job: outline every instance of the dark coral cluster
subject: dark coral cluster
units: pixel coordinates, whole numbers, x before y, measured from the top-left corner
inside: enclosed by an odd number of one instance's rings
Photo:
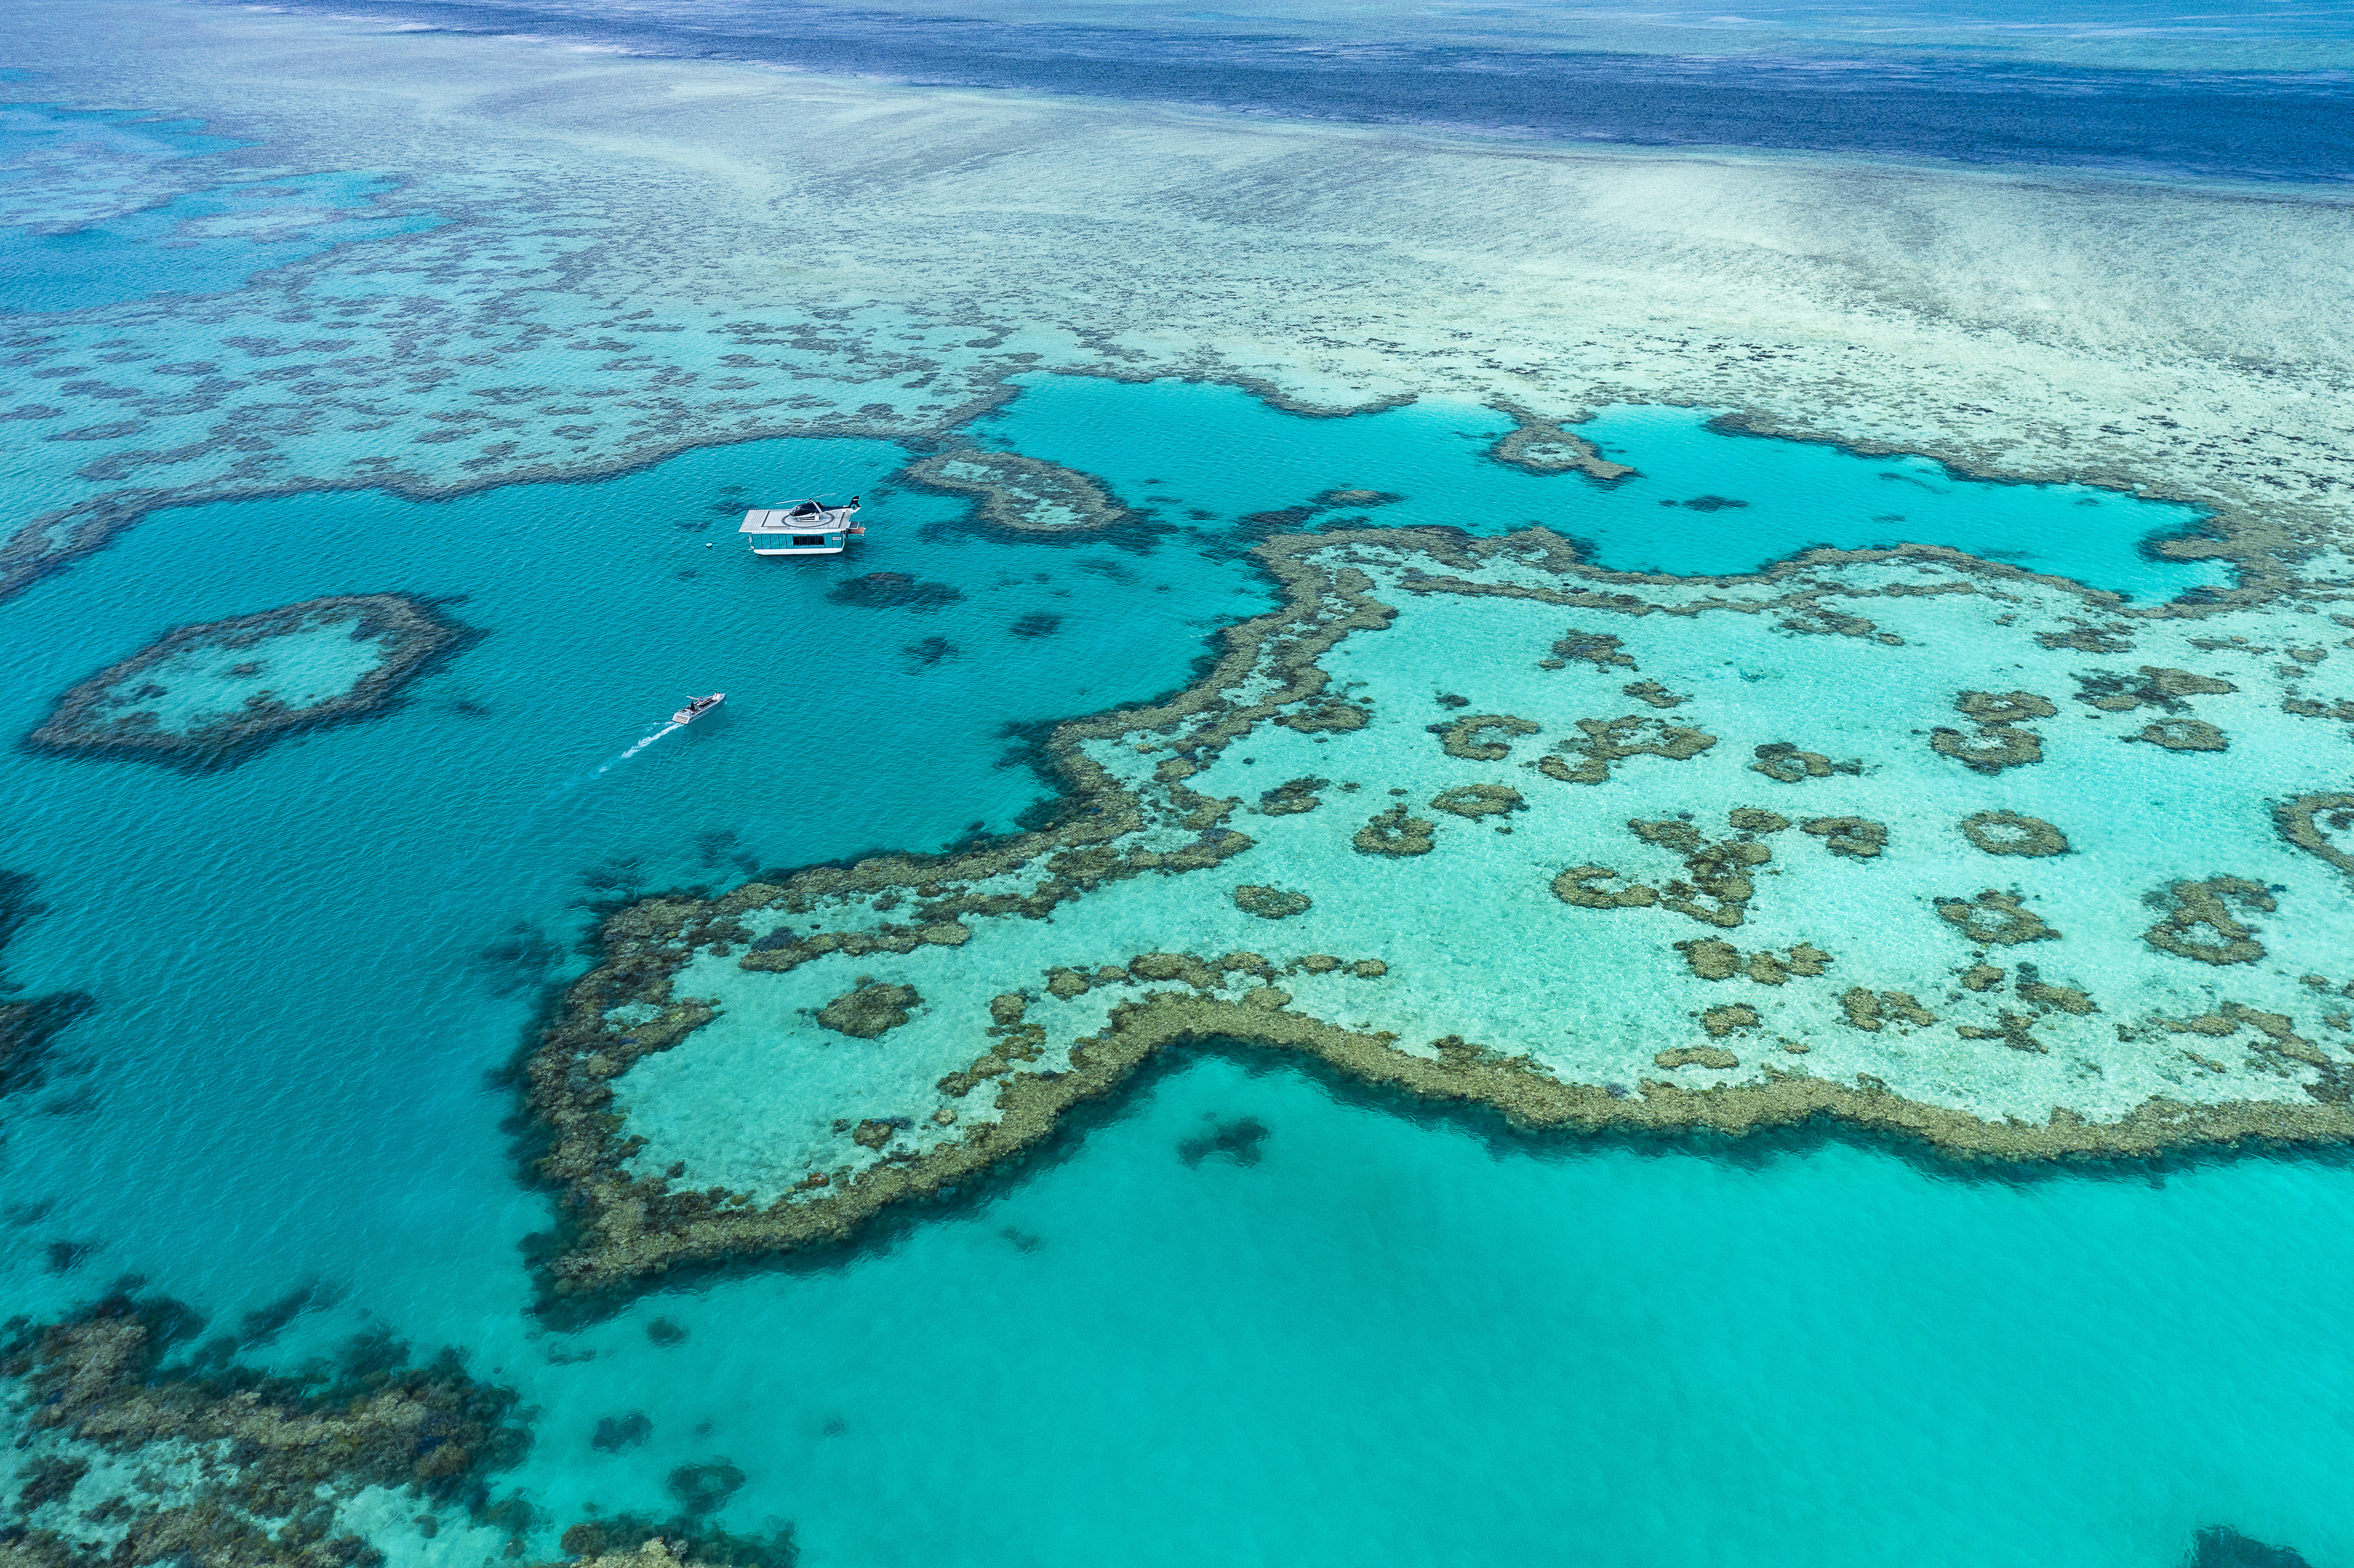
[[[370,1568],[382,1555],[339,1524],[335,1499],[368,1486],[406,1489],[428,1506],[461,1505],[521,1530],[529,1510],[492,1502],[485,1477],[518,1462],[529,1443],[513,1392],[472,1380],[453,1351],[419,1366],[384,1335],[353,1340],[338,1361],[291,1376],[265,1375],[235,1363],[235,1336],[201,1342],[202,1318],[175,1301],[138,1296],[133,1279],[89,1308],[56,1323],[11,1319],[0,1342],[0,1372],[27,1390],[27,1445],[36,1448],[1,1548],[27,1568],[74,1568],[179,1562],[270,1568]],[[98,1454],[133,1457],[167,1442],[183,1457],[218,1452],[163,1491],[123,1490],[90,1507],[88,1520],[119,1542],[94,1546],[77,1520],[41,1513],[43,1504],[65,1500]]]

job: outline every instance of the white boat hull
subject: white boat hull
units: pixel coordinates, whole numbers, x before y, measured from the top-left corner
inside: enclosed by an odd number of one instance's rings
[[[835,555],[843,553],[848,544],[863,536],[864,529],[854,520],[859,506],[854,498],[849,504],[831,507],[805,501],[785,509],[755,509],[748,512],[738,532],[748,536],[752,554],[765,556]]]

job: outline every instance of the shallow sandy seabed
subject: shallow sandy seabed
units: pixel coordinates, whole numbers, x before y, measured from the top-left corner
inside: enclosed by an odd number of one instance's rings
[[[1817,552],[1759,577],[1678,579],[1596,571],[1543,530],[1482,542],[1405,529],[1282,538],[1261,547],[1290,603],[1228,632],[1218,666],[1166,704],[1062,725],[1049,746],[1068,790],[1059,825],[950,859],[879,859],[742,887],[714,900],[652,899],[608,922],[602,962],[575,987],[529,1070],[535,1108],[553,1137],[541,1169],[567,1188],[567,1246],[550,1269],[557,1291],[626,1286],[670,1266],[836,1236],[884,1204],[967,1178],[1035,1139],[1164,1046],[1220,1037],[1255,1041],[1434,1101],[1480,1101],[1531,1127],[1748,1129],[1822,1116],[1922,1139],[1962,1159],[2042,1160],[2354,1135],[2354,925],[2348,909],[2349,732],[2340,722],[2354,596],[2306,583],[2285,607],[2245,589],[2219,603],[2122,610],[2104,596],[1942,550]],[[2220,747],[2141,746],[2147,711],[2215,730]],[[888,1022],[855,1040],[830,1022],[888,989]]]

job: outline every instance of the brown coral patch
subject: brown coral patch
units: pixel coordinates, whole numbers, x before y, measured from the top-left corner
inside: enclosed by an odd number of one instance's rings
[[[2253,930],[2232,916],[2231,905],[2267,913],[2277,906],[2265,886],[2236,876],[2220,875],[2200,882],[2173,883],[2162,896],[2172,904],[2164,918],[2142,934],[2146,943],[2160,951],[2213,965],[2254,962],[2267,952]]]
[[[1609,720],[1585,718],[1575,721],[1581,736],[1559,743],[1558,750],[1579,759],[1573,764],[1550,755],[1539,760],[1538,768],[1548,776],[1566,782],[1591,784],[1606,781],[1612,763],[1642,754],[1674,760],[1688,760],[1717,744],[1717,737],[1693,726],[1674,725],[1645,715],[1627,715]]]
[[[960,445],[909,463],[902,476],[924,487],[976,497],[984,521],[999,529],[1025,534],[1064,534],[1098,530],[1125,521],[1134,514],[1114,499],[1104,482],[1091,475],[1021,454]]]
[[[1311,906],[1312,901],[1307,895],[1260,885],[1242,885],[1234,889],[1233,899],[1236,906],[1246,914],[1270,920],[1280,920],[1304,913]]]
[[[2120,738],[2127,742],[2149,742],[2168,749],[2198,751],[2221,751],[2228,748],[2228,736],[2217,726],[2208,722],[2188,718],[2168,718],[2148,724],[2136,735]]]
[[[2354,833],[2354,792],[2307,794],[2287,801],[2274,808],[2276,828],[2291,843],[2349,874],[2354,874],[2354,852],[2333,841],[2331,835]]]
[[[1850,858],[1865,859],[1878,857],[1887,847],[1889,831],[1885,824],[1857,817],[1812,819],[1801,824],[1803,832],[1824,838],[1826,848],[1834,854]]]
[[[1990,854],[2041,857],[2069,853],[2070,844],[2062,831],[2044,820],[2008,810],[1984,810],[1965,818],[1957,825],[1960,832],[1977,848]]]
[[[2057,708],[2050,700],[2036,694],[2021,691],[1998,694],[1971,690],[1958,694],[1954,705],[1967,716],[1982,725],[2002,725],[2020,723],[2031,718],[2050,718],[2057,715]]]
[[[1579,907],[1606,909],[1650,906],[1659,901],[1656,890],[1642,884],[1632,884],[1615,892],[1602,891],[1593,884],[1618,878],[1621,874],[1611,868],[1588,864],[1570,868],[1556,875],[1551,885],[1553,895],[1564,902]]]
[[[1432,850],[1436,825],[1427,820],[1412,817],[1401,804],[1374,816],[1352,837],[1352,847],[1359,853],[1396,856],[1420,855]]]
[[[1335,700],[1309,704],[1297,712],[1278,717],[1276,722],[1300,733],[1350,732],[1363,728],[1371,721],[1370,712],[1361,705]]]
[[[1557,659],[1587,662],[1598,671],[1615,667],[1636,669],[1635,660],[1623,652],[1623,641],[1616,635],[1572,630],[1553,644],[1552,652]]]
[[[1576,471],[1607,485],[1635,475],[1638,470],[1606,459],[1591,442],[1567,429],[1562,422],[1543,419],[1525,410],[1505,405],[1502,409],[1520,421],[1491,446],[1488,454],[1492,460],[1542,475]]]
[[[2041,737],[2035,732],[2010,726],[1988,725],[1981,726],[1975,736],[1967,736],[1950,727],[1939,726],[1930,732],[1930,745],[1935,751],[1981,773],[1991,775],[2009,768],[2041,762],[2042,757]]]
[[[1448,756],[1469,760],[1499,761],[1510,755],[1511,741],[1482,738],[1493,731],[1511,737],[1537,734],[1542,726],[1532,721],[1509,715],[1479,715],[1430,726],[1432,732],[1439,736],[1443,749]]]
[[[329,596],[232,619],[176,628],[144,649],[73,686],[25,743],[29,749],[62,755],[118,754],[197,772],[228,768],[290,734],[372,716],[394,706],[403,688],[478,639],[481,633],[448,619],[426,600],[398,593]],[[376,643],[379,662],[340,694],[298,708],[268,691],[256,691],[238,711],[186,732],[164,730],[152,710],[138,706],[121,714],[128,683],[193,651],[246,651],[293,634],[349,622],[351,641]],[[133,704],[164,693],[150,681],[127,694]]]
[[[1659,904],[1701,922],[1728,928],[1742,925],[1746,906],[1755,890],[1749,871],[1771,860],[1770,847],[1745,838],[1706,841],[1691,824],[1676,818],[1655,821],[1632,821],[1627,825],[1638,838],[1681,853],[1691,880],[1668,882],[1659,891]]]
[[[1691,1065],[1713,1069],[1727,1069],[1739,1066],[1738,1057],[1730,1050],[1710,1046],[1689,1046],[1659,1051],[1653,1059],[1656,1065],[1671,1070]],[[1754,1009],[1737,1004],[1711,1011],[1703,1019],[1703,1025],[1712,1035],[1720,1036],[1740,1028],[1755,1026],[1759,1019]]]
[[[816,1014],[816,1021],[826,1029],[856,1038],[872,1039],[907,1022],[912,1009],[920,1004],[921,997],[911,985],[865,982],[824,1005]]]
[[[1690,696],[1673,693],[1655,681],[1643,681],[1628,684],[1621,688],[1623,694],[1636,699],[1656,708],[1665,709],[1672,708],[1691,700]]]
[[[1934,901],[1936,913],[1978,943],[2008,945],[2060,938],[2062,934],[2049,926],[2040,916],[2023,907],[2017,896],[1990,889],[1983,891],[1973,900],[1946,898]]]
[[[1753,753],[1756,759],[1750,768],[1784,783],[1797,783],[1808,779],[1829,777],[1836,773],[1859,774],[1862,771],[1860,758],[1836,763],[1823,754],[1800,749],[1792,742],[1774,742],[1758,745]]]
[[[2127,712],[2145,705],[2177,713],[2185,705],[2179,699],[2190,695],[2231,694],[2240,690],[2232,681],[2167,667],[2142,666],[2135,676],[2109,671],[2078,674],[2077,700],[2103,712]]]
[[[1275,789],[1262,793],[1259,802],[1260,812],[1269,815],[1297,814],[1315,810],[1320,803],[1319,791],[1330,786],[1331,780],[1315,777],[1302,777],[1287,781]]]
[[[1504,786],[1490,784],[1470,784],[1449,789],[1434,797],[1430,804],[1434,809],[1467,818],[1476,818],[1526,810],[1525,803],[1520,792]]]

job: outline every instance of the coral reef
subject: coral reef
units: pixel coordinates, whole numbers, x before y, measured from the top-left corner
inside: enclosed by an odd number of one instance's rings
[[[1510,755],[1511,740],[1486,738],[1491,732],[1508,736],[1522,736],[1538,733],[1542,727],[1536,722],[1508,715],[1479,715],[1429,726],[1432,733],[1438,735],[1446,755],[1468,760],[1487,761],[1501,760]]]
[[[1309,895],[1261,885],[1241,885],[1233,891],[1234,903],[1246,913],[1270,920],[1280,920],[1304,913],[1311,906],[1312,901]]]
[[[815,1015],[820,1026],[854,1038],[872,1039],[907,1022],[912,1009],[921,1004],[921,998],[911,985],[881,983],[861,976],[854,990],[832,1000]]]
[[[1750,765],[1751,769],[1784,783],[1797,783],[1808,779],[1821,779],[1839,774],[1861,775],[1861,759],[1835,763],[1823,754],[1803,750],[1788,741],[1759,744],[1753,751],[1756,760]]]
[[[1434,797],[1430,803],[1433,809],[1470,819],[1526,810],[1526,802],[1519,792],[1504,786],[1490,784],[1469,784],[1449,789]]]
[[[592,1313],[669,1272],[841,1239],[887,1206],[953,1190],[1049,1135],[1070,1107],[1109,1092],[1158,1051],[1213,1040],[1298,1053],[1344,1074],[1436,1102],[1484,1103],[1528,1128],[1750,1130],[1821,1117],[1925,1140],[1956,1160],[2136,1155],[2191,1145],[2354,1137],[2354,1067],[2333,1035],[2337,991],[2297,1001],[2246,965],[2229,1009],[2148,972],[2174,958],[2098,899],[2115,890],[2094,874],[2054,878],[2067,837],[2043,820],[1970,800],[1978,785],[1919,751],[1879,769],[1740,734],[1760,773],[1821,796],[1820,815],[1726,804],[1721,831],[1678,800],[1723,800],[1749,759],[1695,746],[1670,795],[1640,806],[1606,788],[1522,795],[1500,782],[1454,784],[1377,675],[1431,667],[1412,639],[1465,599],[1490,599],[1522,637],[1563,609],[1583,618],[1550,664],[1626,670],[1689,634],[1746,679],[1777,611],[1821,629],[1872,621],[1808,653],[1850,681],[1889,680],[1893,700],[1852,704],[1833,730],[1899,745],[1919,709],[1906,664],[1958,615],[1977,647],[2010,641],[2037,685],[2064,676],[2031,647],[2042,625],[2098,597],[1945,550],[1824,552],[1753,577],[1703,583],[1596,570],[1550,534],[1474,539],[1441,530],[1270,537],[1256,549],[1286,594],[1283,608],[1225,629],[1215,662],[1171,697],[1056,726],[1042,747],[1063,795],[1022,831],[938,855],[896,854],[775,874],[715,896],[646,897],[604,920],[593,965],[557,1005],[524,1073],[544,1141],[537,1170],[561,1194],[561,1226],[539,1252],[549,1312]],[[747,1161],[640,1112],[685,1081],[638,1065],[699,1037],[737,1050],[713,988],[800,975],[785,1012],[815,1011],[863,954],[907,954],[907,975],[932,997],[892,1055],[918,1072],[836,1105],[830,1139]],[[1493,943],[1501,929],[1534,931],[1508,1002],[1462,990],[1463,961],[1422,964],[1413,944],[1374,956],[1130,948],[1142,921],[1207,931],[1312,899],[1315,918],[1258,926],[1265,942],[1345,927],[1365,908],[1415,909],[1436,869],[1450,940]],[[1581,725],[1543,696],[1569,683],[1525,667],[1489,672],[1487,703],[1441,694],[1440,752],[1492,767],[1544,727],[1618,747],[1621,719]],[[2200,916],[2252,906],[2214,877],[2166,895],[2165,939],[2210,947],[2244,938]],[[2354,821],[2354,798],[2301,795],[2276,810],[2282,837],[2327,862]],[[1644,1076],[1658,1054],[1756,1030],[1773,1064],[1681,1065],[1691,1088]],[[1947,898],[1955,824],[1978,852],[2013,856],[2021,885]],[[2158,669],[2201,618],[2230,611],[2224,599],[2129,610]],[[2076,931],[2087,983],[1986,961],[1984,949],[2055,941]],[[2035,692],[1966,692],[1953,701],[1986,731],[2059,716]],[[1440,818],[1488,818],[1522,836],[1467,832],[1420,865],[1359,862],[1431,853]],[[2207,1040],[2227,1025],[2249,1064],[2150,1051],[2151,1040]],[[1370,785],[1392,797],[1366,821],[1316,817],[1320,803]],[[1405,643],[1326,668],[1328,653],[1405,619]],[[2003,1055],[1977,1077],[1947,1066],[1955,1048],[1984,1043]],[[1943,929],[1981,949],[1953,969],[1931,953]],[[1829,853],[1776,857],[1770,840],[1795,829]],[[1272,755],[1299,777],[1260,789],[1249,765]],[[1642,976],[1615,1006],[1596,990],[1602,974]],[[1158,886],[1259,851],[1229,876]],[[1751,921],[1770,933],[1753,951],[1725,938]],[[1943,1058],[1898,1044],[1935,1026]],[[1872,599],[1869,619],[1822,601]],[[1726,688],[1703,687],[1713,730]],[[1615,820],[1634,842],[1604,853]]]
[[[964,599],[962,591],[949,584],[919,579],[904,573],[879,571],[843,580],[827,590],[826,599],[832,603],[871,609],[904,609],[921,613],[939,610]]]
[[[1984,944],[2013,945],[2031,941],[2060,939],[2062,936],[2035,913],[2023,907],[2018,895],[1990,889],[1980,892],[1974,900],[1948,898],[1935,900],[1935,912],[1973,941]]]
[[[901,476],[923,487],[978,498],[981,518],[991,526],[1020,534],[1065,534],[1105,529],[1127,521],[1135,514],[1112,497],[1104,482],[1090,475],[1021,454],[960,445],[909,463]]]
[[[1402,804],[1373,816],[1351,840],[1355,850],[1363,853],[1399,856],[1420,855],[1433,848],[1435,825],[1427,820],[1411,817]]]
[[[1637,474],[1635,468],[1606,460],[1593,444],[1565,428],[1567,421],[1549,421],[1515,405],[1495,405],[1519,421],[1490,448],[1489,455],[1496,461],[1541,475],[1576,471],[1605,483],[1613,483]]]
[[[1546,776],[1571,783],[1594,784],[1606,781],[1613,763],[1641,754],[1671,760],[1687,760],[1715,746],[1718,737],[1692,726],[1669,724],[1654,717],[1628,715],[1611,720],[1580,719],[1575,722],[1581,736],[1558,743],[1558,751],[1581,759],[1573,765],[1557,756],[1544,756],[1535,765]]]
[[[428,601],[396,593],[324,597],[245,616],[176,628],[138,652],[73,686],[25,743],[31,750],[56,755],[121,755],[198,772],[232,766],[291,734],[377,715],[394,706],[402,689],[477,639],[480,634],[443,616]],[[266,680],[272,643],[339,631],[348,624],[351,643],[372,644],[371,662],[339,690],[307,703],[289,703]],[[178,683],[216,683],[225,676],[245,684],[230,690],[235,707],[196,710],[166,722],[159,705]]]
[[[1889,830],[1884,824],[1857,817],[1810,819],[1800,825],[1803,832],[1823,838],[1826,848],[1835,854],[1855,859],[1868,859],[1879,856],[1889,843]]]
[[[2191,718],[2170,718],[2151,722],[2137,734],[2120,738],[2129,742],[2148,742],[2173,750],[2221,751],[2228,748],[2228,737],[2222,730],[2210,723]]]
[[[514,1516],[492,1507],[483,1477],[517,1462],[529,1444],[511,1392],[471,1380],[454,1351],[414,1367],[403,1348],[381,1335],[352,1341],[334,1372],[304,1381],[262,1375],[233,1363],[234,1338],[217,1339],[183,1356],[202,1332],[202,1319],[178,1302],[135,1296],[130,1280],[91,1307],[53,1324],[12,1319],[0,1344],[0,1374],[23,1386],[35,1473],[1,1539],[11,1561],[37,1568],[177,1561],[296,1568],[366,1568],[382,1556],[342,1523],[339,1503],[366,1487],[401,1488],[434,1505],[465,1504],[483,1518]],[[76,1483],[98,1459],[164,1461],[173,1479],[119,1490],[81,1520],[66,1506]]]
[[[2047,821],[2008,810],[1985,810],[1963,819],[1957,825],[1960,832],[1976,847],[1990,854],[2041,857],[2068,853],[2070,845],[2062,831]]]
[[[2179,669],[2142,665],[2135,676],[2110,671],[2079,674],[2076,699],[2097,710],[2107,712],[2128,712],[2146,704],[2170,713],[2180,711],[2185,705],[2179,699],[2191,695],[2237,693],[2239,686],[2221,677],[2203,676]]]
[[[2333,841],[2331,835],[2354,832],[2354,793],[2320,793],[2298,797],[2275,808],[2275,821],[2282,835],[2297,847],[2318,857],[2341,871],[2354,875],[2354,848]]]
[[[2278,906],[2265,886],[2236,876],[2220,875],[2200,882],[2179,882],[2168,886],[2164,896],[2170,903],[2164,918],[2143,933],[2143,940],[2158,950],[2216,966],[2253,962],[2265,957],[2266,950],[2253,929],[2232,916],[2232,905],[2269,914]]]

